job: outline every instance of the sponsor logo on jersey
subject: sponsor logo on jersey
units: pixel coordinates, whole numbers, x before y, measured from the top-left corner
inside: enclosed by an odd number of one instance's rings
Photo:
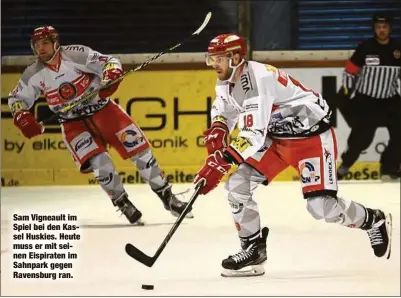
[[[278,119],[269,123],[268,130],[268,132],[274,135],[286,134],[291,135],[302,135],[305,131],[305,126],[301,120],[300,116],[295,116],[291,118],[290,117],[278,120]]]
[[[125,150],[128,152],[134,151],[135,150],[146,143],[146,141],[140,130],[133,124],[130,124],[130,125],[126,127],[118,132],[116,134],[117,137],[124,146]]]
[[[84,48],[83,46],[73,45],[69,45],[71,46],[67,46],[65,49],[65,50],[78,51],[84,52]]]
[[[92,57],[90,59],[91,62],[95,62],[99,57],[100,55],[99,54],[95,52],[96,53],[93,53]]]
[[[93,142],[93,138],[92,137],[88,137],[90,138],[87,138],[80,140],[76,143],[75,148],[74,148],[76,152],[77,152],[84,149],[89,147],[92,143]]]
[[[257,151],[257,152],[261,153],[267,150],[269,147],[268,145],[264,145],[262,148]]]
[[[248,111],[258,110],[258,103],[253,103],[251,104],[246,104],[245,106],[245,110]]]
[[[275,114],[271,114],[271,120],[274,121],[279,121],[283,119],[283,117],[281,113],[273,113]]]
[[[311,158],[311,159],[300,161],[299,171],[300,171],[301,180],[303,184],[313,185],[320,184],[320,158]]]
[[[93,114],[97,111],[103,108],[109,101],[108,99],[101,99],[94,104],[89,104],[82,107],[76,108],[70,113],[75,116],[89,115]],[[91,99],[87,99],[89,100],[93,99],[92,97]],[[95,93],[94,98],[96,95]]]
[[[377,56],[366,56],[365,60],[365,64],[368,66],[371,66],[380,65],[380,58]]]
[[[241,212],[242,212],[242,211],[244,207],[243,203],[240,203],[234,202],[230,200],[229,199],[229,203],[231,207],[231,209],[233,214],[237,214]]]
[[[251,81],[250,83],[249,73],[244,73],[246,74],[241,75],[240,79],[241,83],[241,86],[245,93],[245,94],[252,89],[253,89],[252,86]]]
[[[64,73],[61,74],[56,76],[55,79],[56,80],[64,76],[66,74]]]
[[[97,176],[96,178],[98,182],[104,186],[110,184],[111,180],[112,182],[113,177],[113,173],[111,173],[107,176]]]
[[[328,169],[328,180],[330,184],[333,184],[334,181],[333,176],[333,160],[332,155],[325,147],[324,149],[324,153],[325,161],[327,165]]]
[[[242,153],[243,152],[250,146],[252,146],[252,144],[248,138],[240,137],[239,137],[231,143],[231,147],[232,146],[238,151]]]
[[[120,140],[124,145],[125,147],[132,148],[139,145],[140,142],[143,142],[143,137],[141,136],[137,136],[137,134],[135,131],[131,130],[125,130],[121,135]]]
[[[80,159],[81,159],[87,155],[91,152],[98,148],[98,146],[94,140],[89,132],[83,132],[77,136],[70,142],[70,146],[75,153],[76,156]]]

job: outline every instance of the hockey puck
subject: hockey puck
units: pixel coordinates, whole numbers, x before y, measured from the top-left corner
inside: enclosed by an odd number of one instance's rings
[[[147,290],[153,290],[154,289],[154,285],[148,285],[142,284],[142,289]]]

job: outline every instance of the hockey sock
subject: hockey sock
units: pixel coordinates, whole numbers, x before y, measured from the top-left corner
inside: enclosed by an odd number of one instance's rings
[[[135,164],[140,174],[145,181],[149,184],[152,189],[158,189],[166,185],[167,182],[164,177],[162,171],[159,166],[150,149],[146,149],[146,150],[132,157],[131,159]]]
[[[120,177],[116,171],[114,167],[113,163],[108,153],[104,152],[95,156],[90,159],[90,163],[94,173],[95,177],[102,188],[109,196],[111,199],[115,199],[121,196],[125,191]]]
[[[364,206],[360,204],[353,201],[347,201],[339,197],[335,198],[330,196],[316,196],[318,197],[307,198],[307,209],[315,219],[323,219],[329,223],[338,223],[344,226],[355,228],[361,227],[365,220],[366,214]]]

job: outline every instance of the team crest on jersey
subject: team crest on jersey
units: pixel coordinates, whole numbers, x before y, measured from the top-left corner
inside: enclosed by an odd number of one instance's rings
[[[65,82],[60,85],[58,89],[58,93],[59,95],[62,99],[67,101],[72,99],[76,97],[77,93],[77,89],[76,88],[73,84],[69,82]]]
[[[393,51],[393,54],[395,59],[399,59],[401,55],[401,54],[400,50],[397,49]]]

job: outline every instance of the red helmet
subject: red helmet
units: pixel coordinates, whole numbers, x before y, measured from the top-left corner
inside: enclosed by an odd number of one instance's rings
[[[45,26],[39,27],[35,29],[31,35],[31,39],[30,41],[31,47],[34,53],[36,54],[35,47],[34,47],[36,42],[43,39],[50,39],[55,45],[55,50],[57,50],[60,45],[60,40],[58,32],[56,31],[54,27],[45,25],[47,26]],[[57,45],[56,47],[56,43],[57,41]]]
[[[242,59],[246,57],[247,50],[247,46],[244,38],[236,34],[231,33],[229,34],[223,34],[216,37],[210,41],[208,48],[208,55],[212,55],[228,53],[230,52],[235,53],[239,53]]]

